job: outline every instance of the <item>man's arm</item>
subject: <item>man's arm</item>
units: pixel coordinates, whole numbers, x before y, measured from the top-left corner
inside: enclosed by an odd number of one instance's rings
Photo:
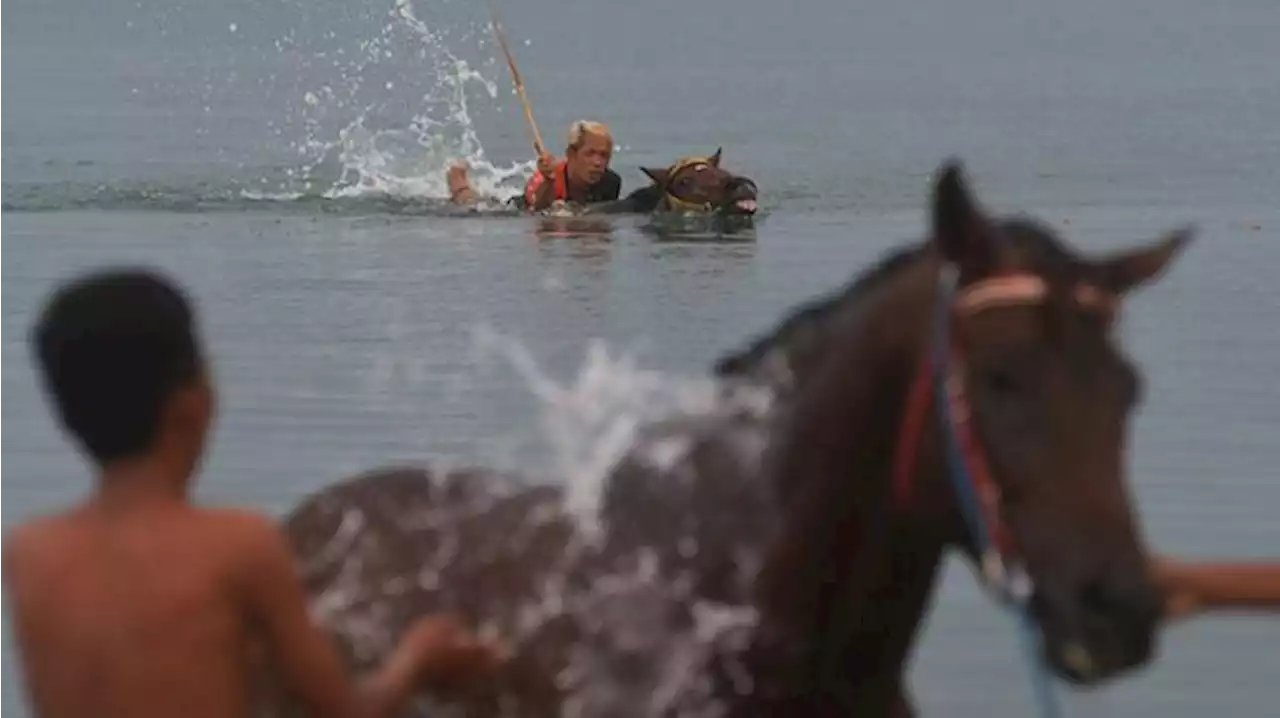
[[[420,665],[403,642],[376,673],[358,687],[349,676],[331,639],[312,622],[293,556],[278,529],[266,517],[238,516],[237,533],[244,539],[237,585],[253,621],[264,637],[271,657],[289,690],[317,717],[342,718],[372,718],[392,714],[411,692]]]
[[[554,181],[550,178],[546,178],[540,172],[535,172],[526,185],[525,198],[525,208],[532,211],[539,211],[549,208],[554,201]]]
[[[526,184],[524,195],[525,199],[526,209],[533,211],[540,211],[546,209],[552,205],[555,199],[555,179],[556,161],[554,156],[543,151],[539,156],[535,171]]]
[[[1210,562],[1187,562],[1162,559],[1157,561],[1154,570],[1157,581],[1164,589],[1168,597],[1168,612],[1171,617],[1179,617],[1207,610],[1224,609],[1244,609],[1267,610],[1280,609],[1280,563],[1260,561]]]

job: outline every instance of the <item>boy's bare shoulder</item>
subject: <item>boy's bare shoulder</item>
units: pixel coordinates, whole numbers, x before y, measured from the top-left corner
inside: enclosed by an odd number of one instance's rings
[[[216,507],[201,509],[207,533],[205,537],[224,549],[233,566],[235,574],[247,581],[256,582],[272,574],[292,569],[293,555],[282,529],[277,520],[262,512],[238,507]]]
[[[59,537],[65,535],[71,524],[71,511],[30,518],[4,532],[2,553],[4,582],[8,584],[18,579],[21,574],[28,572],[33,565],[43,563],[45,558],[55,554],[59,541]]]
[[[273,549],[284,544],[284,535],[278,522],[266,513],[241,507],[211,507],[199,509],[207,531],[216,532],[220,543],[234,549],[238,552],[255,552]]]
[[[276,521],[263,511],[237,506],[204,506],[199,509],[200,514],[209,521],[223,526],[229,529],[252,531],[262,531],[276,528]]]

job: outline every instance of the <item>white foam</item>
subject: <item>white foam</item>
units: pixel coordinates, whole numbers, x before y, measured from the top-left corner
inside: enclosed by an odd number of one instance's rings
[[[689,445],[678,436],[640,434],[647,425],[678,418],[682,427],[698,427],[731,413],[769,411],[769,398],[754,390],[730,391],[707,376],[683,376],[640,367],[633,354],[592,341],[578,370],[560,381],[541,368],[520,340],[481,326],[474,333],[477,361],[493,355],[508,362],[539,402],[540,423],[552,455],[549,475],[563,482],[568,510],[588,533],[570,542],[559,565],[547,567],[536,592],[510,607],[511,617],[480,629],[501,634],[504,642],[515,651],[558,617],[572,615],[585,630],[556,679],[566,693],[561,718],[596,716],[715,716],[719,711],[703,666],[714,653],[740,647],[758,618],[750,606],[708,603],[693,596],[691,577],[664,575],[653,549],[642,549],[587,587],[568,579],[581,550],[591,550],[603,485],[620,459],[634,451],[657,467],[675,468]],[[313,609],[327,624],[339,627],[362,659],[384,654],[390,648],[389,619],[399,601],[416,587],[436,588],[445,569],[465,550],[447,524],[459,518],[455,512],[425,510],[395,516],[401,530],[411,531],[427,526],[442,528],[439,544],[425,552],[414,574],[368,576],[360,569],[379,552],[378,533],[361,529],[367,519],[358,508],[345,512],[329,543],[307,565],[324,564],[336,577],[313,602]],[[546,506],[522,525],[524,531],[557,519],[560,509]],[[736,558],[742,572],[754,573],[761,559],[745,547]],[[688,557],[700,549],[694,536],[677,537],[679,550]],[[750,691],[750,680],[744,675],[731,675],[737,690]],[[687,611],[691,626],[670,617]]]
[[[552,456],[547,474],[563,481],[568,509],[589,530],[595,530],[603,485],[620,461],[630,454],[660,471],[671,471],[685,456],[692,444],[690,437],[675,434],[640,440],[641,429],[674,418],[709,418],[742,411],[759,417],[772,409],[772,395],[763,388],[742,386],[729,390],[711,377],[682,375],[639,367],[634,354],[612,350],[603,340],[591,340],[577,374],[563,384],[544,372],[519,340],[482,325],[474,333],[478,356],[495,353],[507,361],[539,401],[541,420],[539,425]]]
[[[246,191],[241,194],[248,199],[288,200],[315,194],[330,198],[348,198],[375,195],[446,200],[449,196],[445,172],[460,160],[469,165],[472,187],[480,194],[503,202],[516,194],[536,163],[531,159],[501,166],[489,160],[475,130],[468,102],[469,93],[480,92],[494,99],[499,86],[453,52],[444,27],[434,28],[420,19],[411,0],[397,0],[379,34],[353,43],[329,31],[323,48],[310,51],[310,62],[332,65],[333,72],[325,83],[298,91],[289,109],[291,124],[301,124],[301,136],[292,142],[302,164],[286,173],[291,179],[307,178],[280,192]],[[405,104],[405,96],[419,90],[423,82],[429,83],[409,117],[386,108]],[[297,53],[300,49],[293,31],[276,41],[277,51]],[[409,63],[412,75],[405,76],[404,64]],[[383,78],[388,72],[406,80]],[[333,42],[348,43],[333,49]]]
[[[594,528],[603,481],[634,444],[637,431],[644,424],[678,413],[709,410],[716,402],[715,384],[707,379],[674,376],[638,368],[631,356],[614,356],[602,341],[591,342],[577,377],[562,385],[544,373],[521,343],[483,326],[476,330],[475,339],[479,350],[495,352],[507,359],[541,403],[542,425],[552,453],[551,474],[565,480],[566,502],[571,512],[589,529]]]

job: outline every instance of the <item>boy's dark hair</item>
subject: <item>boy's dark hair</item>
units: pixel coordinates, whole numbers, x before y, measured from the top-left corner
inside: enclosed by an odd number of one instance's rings
[[[92,273],[61,287],[47,304],[32,332],[40,372],[64,425],[99,464],[140,454],[150,448],[159,433],[162,408],[172,392],[194,381],[203,369],[190,307],[182,291],[156,272],[143,269],[119,269]]]

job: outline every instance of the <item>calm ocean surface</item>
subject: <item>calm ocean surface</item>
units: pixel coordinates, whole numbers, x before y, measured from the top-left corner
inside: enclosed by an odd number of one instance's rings
[[[1280,371],[1276,269],[1280,264],[1280,8],[1274,0],[1198,3],[1187,0],[1088,0],[1050,5],[994,0],[796,4],[750,0],[503,3],[505,20],[544,136],[558,147],[570,120],[589,115],[612,123],[619,148],[613,161],[628,190],[644,179],[637,167],[724,147],[724,164],[758,180],[766,215],[749,243],[657,242],[620,218],[610,238],[538,240],[528,218],[449,215],[438,203],[446,161],[467,155],[483,188],[510,188],[526,169],[528,136],[504,69],[487,39],[483,4],[458,0],[231,0],[211,2],[11,0],[3,35],[3,451],[4,527],[84,492],[86,471],[59,434],[34,384],[25,336],[37,306],[60,279],[101,263],[146,262],[170,270],[196,295],[222,393],[220,420],[199,492],[212,500],[252,502],[279,513],[322,484],[389,461],[471,462],[537,469],[551,464],[540,402],[510,363],[477,345],[478,328],[515,339],[556,382],[572,383],[584,372],[594,341],[645,369],[696,376],[720,353],[770,325],[793,304],[845,281],[897,243],[920,235],[929,174],[948,154],[963,157],[979,193],[993,210],[1028,212],[1056,225],[1076,246],[1100,250],[1146,240],[1189,221],[1201,234],[1172,274],[1131,301],[1123,341],[1146,375],[1146,397],[1134,426],[1131,475],[1150,541],[1164,551],[1199,555],[1280,556]],[[1269,716],[1280,696],[1280,622],[1272,618],[1208,618],[1167,633],[1158,665],[1124,682],[1069,698],[1069,716]],[[911,681],[924,715],[1023,716],[1032,710],[1011,622],[986,602],[959,564],[952,566],[918,650]],[[6,623],[2,708],[25,715]],[[616,362],[603,368],[621,392],[634,375]]]

